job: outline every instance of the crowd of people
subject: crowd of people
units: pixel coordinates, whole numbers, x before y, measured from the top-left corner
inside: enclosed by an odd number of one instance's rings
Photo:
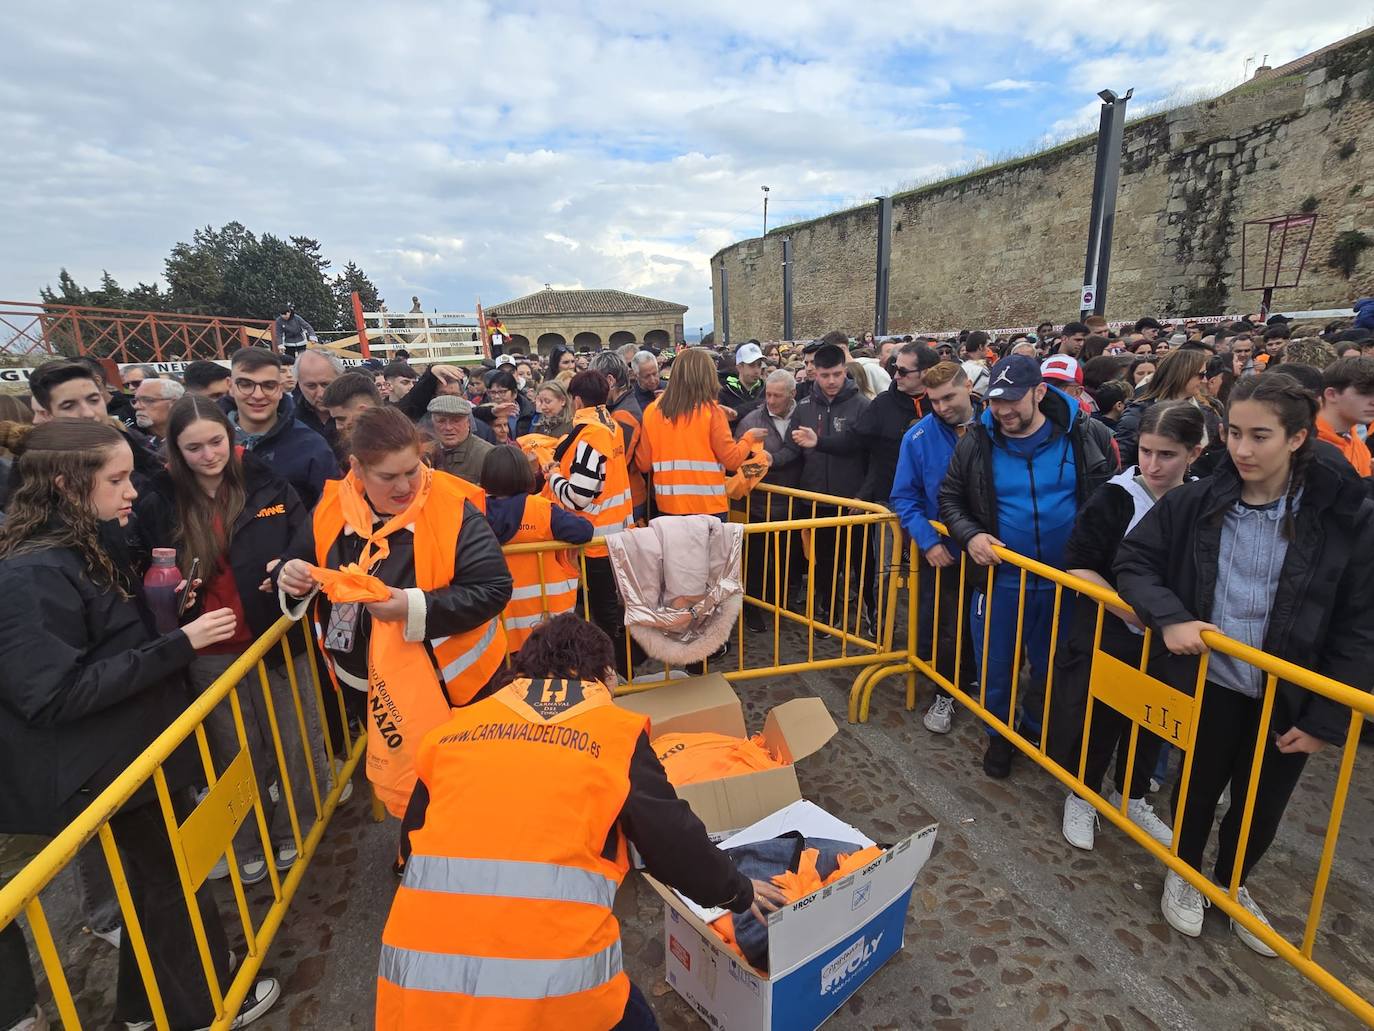
[[[1046,675],[1055,668],[1046,735],[1050,754],[1098,792],[1110,767],[1131,819],[1166,845],[1173,834],[1147,797],[1171,769],[1161,741],[1145,733],[1127,770],[1128,720],[1101,704],[1083,732],[1094,647],[1139,666],[1144,627],[1154,630],[1150,671],[1189,694],[1211,630],[1364,689],[1374,632],[1361,624],[1374,553],[1368,430],[1374,418],[1374,333],[1355,326],[1296,327],[1281,317],[1212,324],[1144,319],[1119,332],[1099,318],[1023,333],[881,338],[833,331],[815,341],[496,355],[478,365],[412,365],[404,353],[349,368],[283,313],[285,352],[252,346],[172,375],[85,358],[49,362],[30,375],[30,395],[0,405],[0,744],[0,833],[52,834],[61,829],[285,611],[315,636],[343,711],[312,712],[279,770],[267,698],[278,714],[293,710],[285,660],[272,659],[267,690],[242,689],[244,731],[266,804],[268,847],[248,822],[213,876],[255,883],[297,861],[288,798],[304,804],[306,751],[324,768],[323,740],[342,745],[345,720],[367,730],[372,786],[405,827],[402,888],[384,940],[377,1022],[653,1027],[652,1012],[624,977],[610,902],[634,844],[651,872],[705,905],[769,909],[773,893],[718,862],[699,822],[671,792],[642,725],[611,707],[609,689],[643,657],[630,645],[606,539],[656,516],[729,517],[728,478],[762,455],[762,482],[891,508],[918,558],[919,646],[946,679],[976,697],[1004,724],[1039,739]],[[1264,691],[1252,667],[1212,654],[1201,705],[1178,853],[1198,869],[1226,789],[1215,876],[1230,878]],[[112,821],[172,1027],[202,1028],[213,1014],[157,802],[145,788]],[[1241,885],[1273,839],[1308,755],[1345,738],[1343,713],[1316,695],[1281,685],[1244,856]],[[80,900],[91,929],[121,950],[116,1019],[144,1028],[153,1017],[97,855],[83,852]],[[821,529],[807,540],[815,570],[855,570],[856,605],[872,620],[878,573],[906,561],[883,541]],[[0,934],[0,1029],[42,1027],[22,936],[14,925]],[[1097,607],[1056,601],[1053,585],[1004,561],[1009,551],[1118,592],[1130,607],[1108,611],[1096,646]],[[491,928],[493,909],[454,901],[450,920],[428,921],[426,893],[470,876],[521,913],[506,932]],[[743,577],[752,599],[832,619],[836,590],[777,597],[761,548],[751,548]],[[512,978],[499,961],[548,916],[567,932],[534,978]],[[1174,929],[1200,934],[1203,895],[1170,872],[1160,906]],[[172,620],[142,590],[144,571],[171,558],[182,578]],[[186,812],[205,785],[197,764],[179,751],[165,767],[176,806]],[[1072,793],[1065,801],[1062,833],[1072,847],[1093,848],[1096,810]],[[212,894],[197,895],[219,977],[235,967]],[[218,767],[238,753],[237,727],[226,703],[206,723]],[[1010,776],[1015,747],[991,725],[981,767],[990,778]],[[251,989],[237,1027],[268,1011],[281,990],[266,976]],[[922,720],[933,734],[951,731],[956,703],[937,689]],[[783,518],[778,495],[755,491],[745,503],[754,520]],[[549,790],[532,801],[508,773],[538,767]],[[512,886],[514,863],[550,870],[548,884]],[[572,552],[502,553],[505,544],[580,545]],[[461,972],[421,961],[434,952],[464,952]],[[763,607],[744,606],[746,631],[764,631]],[[595,915],[568,916],[568,901],[594,902]],[[592,782],[609,804],[581,805]],[[1261,939],[1236,926],[1248,946],[1272,955]],[[1243,886],[1240,901],[1261,921],[1262,911]]]

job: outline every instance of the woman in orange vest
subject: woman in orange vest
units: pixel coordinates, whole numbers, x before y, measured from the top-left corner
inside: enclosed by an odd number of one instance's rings
[[[485,458],[480,482],[487,495],[487,518],[499,542],[503,545],[562,541],[572,544],[584,544],[592,539],[593,525],[589,519],[565,511],[545,498],[531,493],[535,484],[529,458],[516,448],[494,448]],[[503,616],[509,650],[512,654],[520,649],[535,627],[554,616],[574,610],[579,582],[577,567],[569,552],[562,550],[504,555],[515,585]]]
[[[590,371],[576,374],[568,387],[575,406],[573,429],[553,451],[552,459],[543,469],[546,480],[544,495],[566,510],[584,515],[593,523],[593,540],[585,547],[584,560],[587,606],[593,621],[614,640],[621,641],[624,635],[624,615],[604,538],[629,528],[633,522],[633,506],[622,427],[607,410],[608,382],[603,374]],[[617,649],[618,669],[624,676],[630,667],[619,645]],[[632,647],[637,662],[640,651]]]
[[[751,430],[736,441],[732,435],[726,414],[718,403],[720,384],[714,361],[706,350],[694,348],[681,352],[673,362],[671,378],[663,394],[645,410],[634,462],[641,471],[652,475],[654,497],[659,514],[707,514],[724,518],[729,508],[725,480],[747,458],[753,445],[763,439],[763,430]]]
[[[512,581],[499,545],[482,512],[485,497],[476,486],[424,465],[417,428],[397,409],[385,405],[359,414],[351,430],[349,472],[343,480],[327,481],[322,498],[276,575],[284,596],[283,609],[297,617],[314,598],[313,624],[329,669],[354,716],[365,716],[369,734],[368,774],[378,795],[393,813],[403,811],[413,783],[413,759],[423,733],[447,717],[448,707],[467,704],[486,686],[503,662],[507,646],[500,616],[511,595]],[[381,586],[382,600],[330,596],[343,568],[362,586]]]
[[[617,889],[630,869],[628,844],[636,846],[648,872],[701,905],[739,912],[775,910],[783,897],[774,886],[750,881],[710,841],[700,820],[678,799],[650,745],[647,718],[615,706],[603,681],[613,675],[612,643],[604,632],[567,613],[537,628],[513,660],[512,681],[497,693],[453,713],[450,720],[427,735],[420,749],[416,787],[402,825],[400,853],[405,872],[382,936],[376,1011],[378,1031],[413,1031],[420,1028],[597,1031],[657,1028],[651,1009],[624,973],[618,924],[612,910]]]

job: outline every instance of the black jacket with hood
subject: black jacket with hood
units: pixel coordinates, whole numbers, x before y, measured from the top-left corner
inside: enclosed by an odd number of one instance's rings
[[[318,502],[325,482],[340,475],[338,458],[320,433],[310,429],[296,417],[296,405],[291,395],[282,397],[278,407],[277,420],[250,451],[294,488],[301,500],[309,510]],[[221,409],[231,416],[231,422],[237,427],[237,406],[231,398],[226,397],[220,400]]]
[[[1306,465],[1302,493],[1296,509],[1295,538],[1288,545],[1264,638],[1264,651],[1363,691],[1374,689],[1374,619],[1374,507],[1360,478],[1332,448],[1316,447]],[[1120,545],[1115,563],[1118,591],[1143,621],[1157,631],[1169,625],[1211,618],[1219,569],[1222,514],[1240,499],[1242,482],[1228,455],[1209,478],[1182,485],[1163,496]],[[1272,722],[1273,732],[1282,733],[1294,725],[1329,744],[1342,742],[1349,724],[1349,710],[1292,684],[1280,680]],[[1171,655],[1156,635],[1151,672],[1189,694],[1196,683],[1198,657]]]
[[[861,394],[852,379],[846,379],[845,384],[833,399],[827,399],[821,390],[814,390],[805,398],[797,402],[788,428],[787,439],[774,459],[774,466],[785,466],[801,457],[802,462],[798,485],[802,490],[847,498],[857,498],[865,478],[866,466],[862,440],[851,431],[869,405],[869,400]],[[792,442],[792,432],[803,426],[817,432],[818,444],[814,449],[804,449]]]
[[[854,424],[853,430],[860,438],[868,454],[867,472],[859,497],[863,500],[887,504],[890,498],[903,438],[908,430],[931,410],[925,395],[911,396],[901,391],[895,379],[886,390],[873,399]]]
[[[130,574],[125,593],[96,582],[79,552],[56,546],[0,560],[0,785],[0,832],[53,835],[72,820],[177,718],[194,697],[184,672],[196,654],[183,630],[158,636]],[[192,754],[181,748],[164,767],[173,788],[190,784]],[[122,531],[107,523],[101,530],[112,556],[122,553]],[[130,798],[130,807],[154,799],[151,781]],[[115,564],[127,569],[123,556]]]

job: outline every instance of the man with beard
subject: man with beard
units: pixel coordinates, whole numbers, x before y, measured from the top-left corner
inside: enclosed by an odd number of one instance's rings
[[[983,578],[975,575],[970,624],[977,668],[987,667],[983,687],[986,709],[1012,726],[1016,722],[1010,706],[1018,633],[1038,687],[1021,695],[1024,732],[1038,736],[1041,715],[1033,696],[1042,689],[1049,663],[1055,592],[1053,583],[1029,575],[1022,600],[1019,568],[1003,562],[994,549],[999,546],[1044,564],[1062,569],[1065,546],[1080,508],[1092,491],[1119,470],[1110,430],[1083,412],[1076,400],[1044,382],[1038,361],[1022,355],[1009,355],[991,368],[986,411],[957,445],[939,495],[941,515],[953,539],[980,566],[997,566],[990,596]],[[988,776],[1001,779],[1010,774],[1013,745],[992,728],[982,766]],[[1023,619],[1017,619],[1018,601],[1023,607]],[[1072,606],[1061,606],[1062,621]]]

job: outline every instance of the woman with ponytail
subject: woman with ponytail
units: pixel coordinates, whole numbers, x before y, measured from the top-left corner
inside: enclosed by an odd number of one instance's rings
[[[1364,691],[1374,686],[1369,657],[1374,651],[1374,507],[1362,482],[1339,454],[1315,438],[1316,398],[1291,377],[1277,371],[1238,380],[1229,398],[1226,451],[1211,477],[1170,490],[1123,541],[1115,562],[1118,590],[1140,620],[1157,632],[1153,672],[1182,692],[1193,692],[1206,631],[1216,632]],[[1239,902],[1261,921],[1268,922],[1244,884],[1272,842],[1309,754],[1344,741],[1351,717],[1347,709],[1290,683],[1278,681],[1269,726],[1260,728],[1266,678],[1255,667],[1214,652],[1208,659],[1186,801],[1174,798],[1174,812],[1184,805],[1177,855],[1199,871],[1221,797],[1229,786],[1231,802],[1220,824],[1214,873],[1219,886],[1230,887],[1255,744],[1262,729],[1266,744],[1240,879]],[[1170,925],[1187,936],[1200,936],[1205,904],[1201,893],[1172,871],[1167,874],[1161,908]],[[1263,956],[1275,955],[1266,944],[1233,922],[1241,941]]]
[[[251,452],[235,446],[233,429],[225,413],[206,396],[186,395],[170,411],[166,443],[167,469],[155,477],[137,504],[135,526],[142,549],[174,548],[182,575],[189,575],[194,563],[203,582],[200,603],[207,611],[226,607],[236,615],[234,636],[199,652],[190,668],[196,693],[209,689],[253,641],[271,628],[281,614],[267,575],[267,566],[287,549],[308,516],[294,489]],[[256,673],[250,673],[238,687],[253,763],[275,847],[275,864],[283,871],[294,862],[296,852],[267,713]],[[267,655],[273,702],[298,813],[304,814],[309,785],[300,743],[296,738],[295,705],[279,648]],[[243,882],[252,885],[268,876],[256,822],[244,821],[234,842]],[[228,698],[206,720],[216,763],[222,769],[237,755],[240,745]],[[302,687],[302,711],[306,713],[312,746],[322,743],[309,690]],[[223,860],[210,877],[228,876]],[[292,650],[302,658],[300,642]]]
[[[131,481],[135,460],[124,434],[107,423],[60,418],[36,428],[0,422],[0,444],[18,455],[5,522],[0,529],[0,785],[0,833],[54,835],[78,815],[168,727],[193,699],[184,674],[198,651],[231,639],[237,627],[233,611],[223,608],[205,613],[181,627],[159,634],[129,564],[122,537],[137,495]],[[171,1028],[207,1026],[215,1016],[161,811],[149,781],[110,820]],[[126,934],[122,937],[115,1019],[135,1023],[153,1018]],[[208,890],[197,897],[219,984],[226,984],[231,955]],[[176,803],[189,805],[188,790],[196,771],[193,750],[183,749],[162,766]],[[11,978],[8,952],[0,968],[0,1026],[26,990],[22,979]],[[271,1007],[280,993],[276,981],[264,978],[250,992],[243,1012],[250,1021]],[[0,937],[8,950],[16,924]]]

